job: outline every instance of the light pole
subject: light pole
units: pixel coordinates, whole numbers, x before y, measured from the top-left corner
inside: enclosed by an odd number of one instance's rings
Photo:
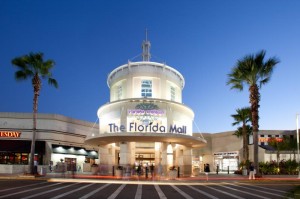
[[[299,131],[298,122],[298,118],[299,114],[296,114],[296,125],[297,139],[297,151],[298,155],[297,153],[298,167],[298,180],[300,177],[300,173],[299,168],[300,170],[299,163]]]

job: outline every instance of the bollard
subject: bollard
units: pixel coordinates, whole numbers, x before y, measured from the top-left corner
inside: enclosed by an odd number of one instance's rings
[[[228,175],[229,173],[229,165],[228,167]]]
[[[217,171],[216,171],[218,175],[219,169],[219,165],[217,165]]]
[[[113,165],[112,168],[112,176],[115,176],[115,170]]]
[[[178,167],[178,171],[177,176],[179,179],[180,175],[180,167]]]

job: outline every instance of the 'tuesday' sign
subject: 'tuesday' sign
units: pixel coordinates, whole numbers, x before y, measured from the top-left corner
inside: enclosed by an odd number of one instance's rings
[[[20,137],[21,133],[22,132],[14,131],[0,131],[0,137],[8,137],[15,138]]]

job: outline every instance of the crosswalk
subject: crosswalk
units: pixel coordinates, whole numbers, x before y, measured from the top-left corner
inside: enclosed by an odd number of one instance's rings
[[[198,183],[190,184],[186,183],[174,184],[129,184],[125,182],[117,184],[115,183],[99,183],[77,182],[42,182],[33,181],[26,185],[22,184],[11,186],[0,186],[0,198],[15,198],[30,199],[45,198],[49,199],[70,198],[88,199],[96,198],[119,199],[119,198],[150,199],[165,199],[169,198],[184,199],[202,198],[207,199],[221,199],[228,198],[245,199],[249,198],[254,199],[266,199],[287,198],[286,195],[288,191],[292,188],[290,184],[275,184],[271,186],[268,184],[242,183],[238,182],[232,183],[225,182],[211,183]]]

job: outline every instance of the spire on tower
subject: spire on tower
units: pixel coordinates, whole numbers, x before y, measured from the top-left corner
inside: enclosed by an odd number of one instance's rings
[[[143,61],[150,61],[151,56],[150,51],[150,45],[151,47],[150,40],[149,42],[147,37],[148,37],[147,31],[148,33],[147,28],[145,32],[146,40],[144,40],[142,44],[142,48],[143,52],[142,53],[142,57]]]

